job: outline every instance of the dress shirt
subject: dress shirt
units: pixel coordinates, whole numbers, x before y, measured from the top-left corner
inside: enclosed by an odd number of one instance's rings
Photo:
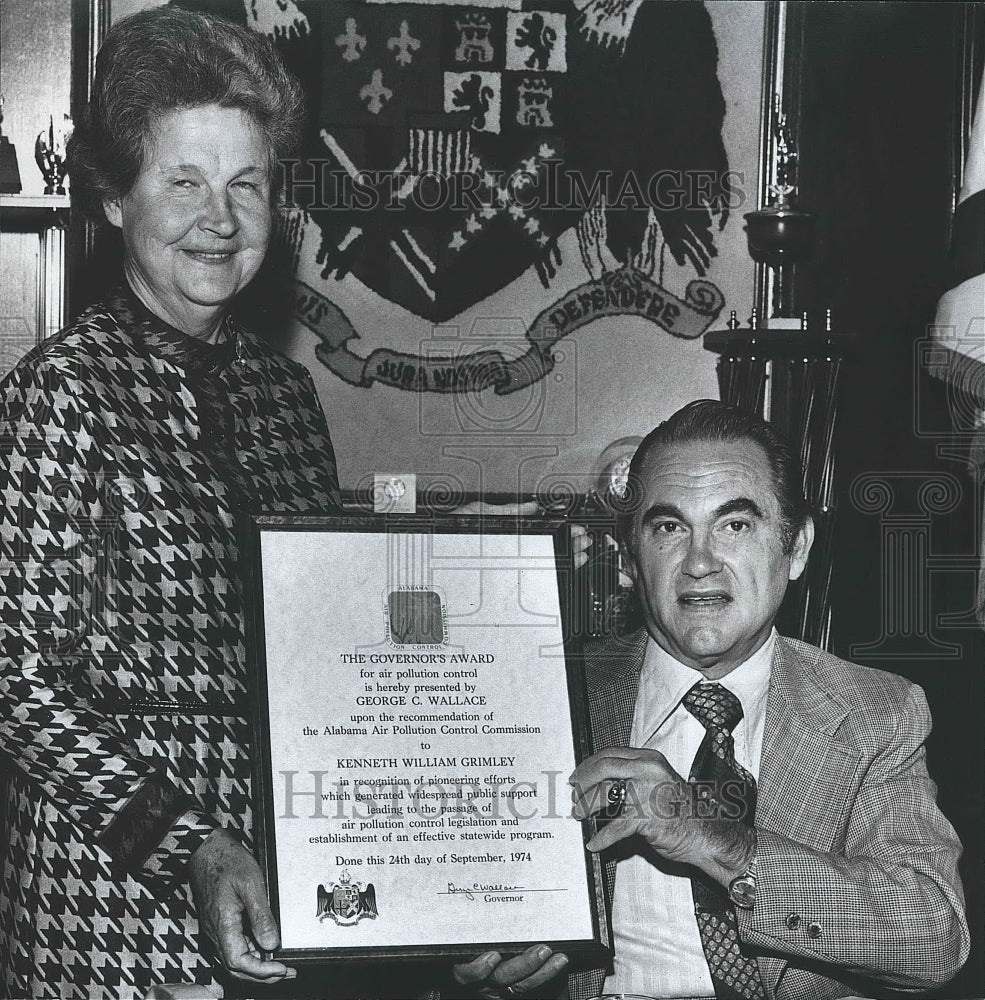
[[[694,910],[691,882],[686,869],[663,862],[654,854],[635,854],[618,861],[613,903],[614,971],[605,981],[605,993],[631,993],[660,998],[714,997],[714,988],[703,950]],[[681,703],[684,696],[702,676],[661,649],[651,638],[645,654],[633,718],[631,745],[659,750],[678,773],[687,777],[706,729]],[[743,707],[743,717],[734,730],[736,760],[758,780],[766,706],[776,634],[775,629],[755,653],[718,682],[738,697]]]

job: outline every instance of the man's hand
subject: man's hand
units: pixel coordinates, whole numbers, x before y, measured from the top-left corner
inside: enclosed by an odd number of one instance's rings
[[[492,503],[478,500],[467,503],[451,512],[455,514],[511,516],[516,517],[532,517],[537,515],[540,510],[538,503],[534,500],[518,503]]]
[[[485,997],[518,997],[538,988],[564,972],[569,961],[563,953],[553,953],[547,945],[535,945],[516,957],[504,960],[498,952],[486,953],[468,963],[454,966],[453,977],[458,984],[471,987],[470,992]]]
[[[474,501],[455,509],[454,514],[526,517],[535,517],[543,512],[536,501],[529,501],[522,503],[514,503],[494,504],[483,501]],[[573,522],[568,525],[571,535],[573,564],[576,569],[584,565],[589,559],[589,551],[594,541],[583,526]]]
[[[265,885],[259,866],[251,854],[234,838],[222,829],[216,829],[192,855],[189,866],[200,926],[213,943],[224,967],[235,977],[256,982],[272,982],[295,977],[297,971],[279,962],[261,960],[261,951],[275,949],[279,944],[279,933],[268,903]]]
[[[626,782],[625,805],[620,814],[601,829],[587,844],[588,850],[599,852],[628,837],[639,834],[657,853],[669,860],[693,865],[724,886],[744,871],[755,853],[756,841],[755,828],[735,818],[720,818],[730,805],[705,801],[688,782],[672,768],[660,751],[636,748],[610,748],[587,758],[573,772],[569,781],[573,788],[573,817],[582,819],[603,809],[615,778]]]

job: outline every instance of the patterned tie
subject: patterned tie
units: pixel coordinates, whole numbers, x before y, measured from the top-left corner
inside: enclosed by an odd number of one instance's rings
[[[735,759],[732,731],[744,714],[738,698],[720,684],[695,684],[683,699],[684,706],[707,729],[692,766],[689,781],[719,787],[726,781],[740,793],[728,796],[730,804],[741,798],[745,807],[745,821],[751,824],[754,818],[756,801],[755,779]],[[741,953],[735,912],[724,888],[695,875],[692,879],[692,889],[701,940],[715,989],[716,998],[727,1000],[759,1000],[766,997],[755,959]]]

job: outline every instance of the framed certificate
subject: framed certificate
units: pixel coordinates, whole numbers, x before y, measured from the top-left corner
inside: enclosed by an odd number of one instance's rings
[[[315,516],[252,516],[244,530],[255,736],[255,836],[283,943],[276,956],[288,962],[475,956],[492,948],[508,955],[542,941],[559,950],[601,958],[610,946],[599,859],[584,847],[593,830],[573,819],[567,776],[588,750],[583,684],[566,625],[566,593],[572,567],[563,523],[495,517]]]

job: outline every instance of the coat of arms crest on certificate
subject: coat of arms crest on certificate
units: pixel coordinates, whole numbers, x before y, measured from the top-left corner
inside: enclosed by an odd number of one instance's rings
[[[374,884],[353,883],[349,871],[343,870],[337,881],[330,883],[327,890],[324,885],[319,884],[317,890],[317,907],[316,916],[319,921],[330,918],[337,924],[345,926],[352,925],[365,917],[375,919],[378,914]]]
[[[386,615],[390,641],[396,645],[442,645],[445,641],[445,614],[440,595],[435,591],[424,589],[391,591],[387,596]]]

